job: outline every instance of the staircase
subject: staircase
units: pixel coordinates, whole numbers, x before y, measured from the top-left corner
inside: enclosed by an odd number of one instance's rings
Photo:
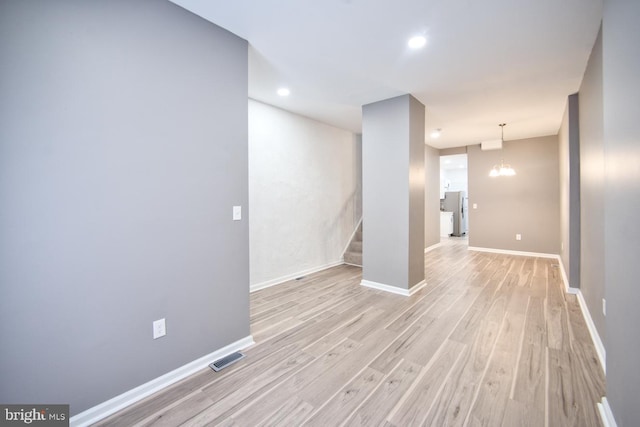
[[[344,262],[348,264],[362,267],[362,248],[363,230],[362,223],[361,221],[355,233],[344,254]]]

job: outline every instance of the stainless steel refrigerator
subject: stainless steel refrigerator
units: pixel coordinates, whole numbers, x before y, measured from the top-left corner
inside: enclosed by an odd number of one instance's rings
[[[443,204],[444,210],[445,211],[453,212],[453,236],[462,236],[466,234],[468,229],[468,220],[467,215],[468,209],[466,192],[462,191],[457,191],[455,192],[446,192]]]

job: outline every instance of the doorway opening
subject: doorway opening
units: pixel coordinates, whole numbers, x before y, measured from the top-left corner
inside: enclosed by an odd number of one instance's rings
[[[442,156],[440,158],[440,231],[441,241],[451,239],[467,239],[469,232],[468,209],[468,172],[467,153]]]

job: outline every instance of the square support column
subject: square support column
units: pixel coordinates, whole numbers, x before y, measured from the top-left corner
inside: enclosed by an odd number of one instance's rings
[[[362,144],[363,180],[363,276],[362,285],[408,296],[418,290],[424,283],[424,141],[425,107],[411,95],[405,95],[363,106],[363,140]]]

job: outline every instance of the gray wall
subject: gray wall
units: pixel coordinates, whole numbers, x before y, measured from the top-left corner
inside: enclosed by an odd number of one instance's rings
[[[425,248],[440,243],[440,194],[439,190],[440,182],[440,159],[439,150],[426,144],[424,148],[425,154],[425,243],[424,241]]]
[[[568,96],[567,105],[559,132],[559,152],[560,204],[560,226],[561,240],[560,257],[567,275],[569,286],[579,288],[580,284],[580,176],[578,98],[578,93]]]
[[[455,147],[443,149],[440,149],[439,152],[440,156],[463,154],[467,153],[467,146],[463,146],[461,147]]]
[[[424,279],[424,107],[409,94],[363,106],[362,162],[363,190],[363,220],[365,237],[363,241],[363,280],[407,289]]]
[[[604,128],[606,161],[605,224],[605,251],[607,314],[606,326],[607,340],[607,394],[619,427],[640,426],[640,407],[637,400],[640,395],[640,371],[637,366],[640,353],[640,335],[637,328],[640,323],[640,264],[637,259],[640,252],[640,130],[640,57],[637,50],[640,45],[640,33],[637,26],[640,21],[640,1],[605,1],[603,26]]]
[[[606,346],[602,299],[604,295],[604,251],[604,148],[603,125],[602,52],[602,35],[599,33],[588,63],[579,92],[580,161],[581,256],[580,287],[601,339]]]
[[[0,101],[0,334],[0,401],[4,403],[70,403],[73,415],[249,335],[248,287],[249,283],[247,151],[247,42],[166,1],[22,1],[0,1],[1,94]],[[165,317],[168,336],[152,340],[152,321]],[[232,205],[243,205],[244,221],[232,222]]]
[[[425,279],[424,258],[425,238],[425,151],[425,106],[412,96],[407,96],[409,101],[409,183],[409,250],[408,254],[409,262],[409,288]]]
[[[469,183],[469,245],[475,247],[555,254],[559,253],[559,214],[558,139],[556,135],[536,138],[505,142],[502,150],[482,151],[479,145],[467,146]],[[499,164],[502,157],[516,170],[517,176],[489,178],[489,172],[494,164]],[[515,236],[519,232],[522,236],[522,241],[516,241]],[[474,202],[478,205],[478,209],[471,209]]]

